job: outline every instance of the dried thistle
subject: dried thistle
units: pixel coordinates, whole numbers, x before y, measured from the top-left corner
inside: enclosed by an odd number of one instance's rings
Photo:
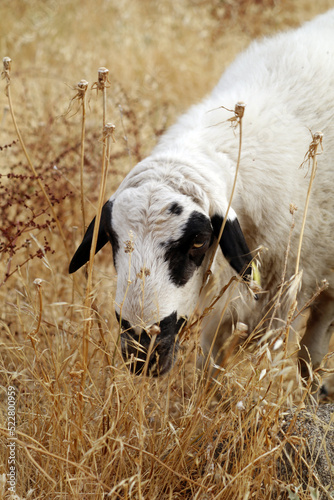
[[[115,143],[113,135],[115,127],[112,123],[106,123],[106,111],[107,97],[106,92],[108,80],[108,70],[105,68],[99,68],[98,73],[98,81],[95,85],[98,90],[103,90],[103,126],[102,128],[103,140],[101,174],[101,181],[100,185],[97,211],[90,252],[90,256],[88,264],[88,272],[86,294],[85,298],[86,318],[85,328],[84,328],[82,345],[83,371],[80,384],[80,393],[84,393],[88,364],[88,346],[90,335],[91,322],[89,318],[89,311],[91,307],[91,294],[94,256],[95,256],[98,237],[98,229],[100,225],[103,202],[105,194],[107,174],[109,165],[111,145],[111,137]],[[82,431],[83,415],[83,400],[80,395],[80,432]]]
[[[98,83],[100,88],[101,86],[101,90],[104,86],[107,86],[107,83],[110,83],[108,77],[109,71],[108,69],[104,67],[100,67],[98,70]]]
[[[83,176],[84,164],[85,142],[85,130],[86,108],[86,94],[88,87],[88,82],[83,79],[74,87],[70,87],[71,89],[76,91],[76,93],[71,99],[67,110],[63,116],[65,116],[71,111],[73,103],[76,101],[79,101],[78,109],[74,112],[72,116],[76,115],[79,111],[81,101],[82,115],[81,140],[81,146],[80,179],[81,207],[82,216],[83,222],[83,235],[86,230],[85,216],[84,197]]]
[[[234,128],[238,126],[240,131],[239,136],[238,154],[233,184],[229,201],[225,216],[223,221],[221,227],[217,240],[211,255],[210,260],[207,271],[204,275],[203,283],[200,292],[201,294],[203,287],[207,282],[209,276],[211,272],[211,269],[215,255],[217,251],[219,244],[221,238],[225,227],[235,190],[240,164],[241,155],[242,139],[242,121],[246,105],[242,102],[238,102],[235,106],[234,112],[234,116],[227,120],[231,122],[231,123]],[[223,106],[222,105],[221,108],[228,109]]]
[[[109,71],[108,69],[104,67],[100,67],[98,70],[98,78],[97,82],[94,82],[91,88],[97,90],[98,93],[99,89],[103,94],[103,125],[102,129],[104,134],[104,128],[106,124],[106,106],[107,104],[106,91],[110,86],[110,82],[108,78]]]
[[[321,152],[323,151],[322,140],[323,140],[323,136],[322,132],[317,132],[312,135],[312,140],[309,146],[309,148],[304,158],[306,158],[301,165],[302,166],[305,161],[310,162],[312,158],[312,169],[311,174],[305,205],[302,225],[300,235],[298,250],[297,254],[296,267],[295,274],[298,274],[300,258],[303,237],[305,226],[308,208],[310,197],[312,185],[314,180],[317,169],[317,156],[319,155],[318,151],[319,145],[321,148]]]
[[[88,89],[88,83],[86,80],[82,79],[76,86],[72,87],[69,87],[73,90],[77,92],[76,93],[71,99],[67,110],[64,114],[63,116],[65,116],[71,111],[73,102],[82,100],[82,103],[84,103],[87,89]],[[79,107],[74,113],[75,114],[71,116],[74,116],[79,111]]]
[[[318,147],[322,147],[322,140],[323,134],[318,132],[312,135],[312,141],[306,154],[304,162],[307,161],[313,160],[311,175],[306,198],[304,211],[297,253],[295,273],[290,279],[288,285],[288,295],[287,297],[290,302],[290,306],[287,316],[286,325],[284,329],[284,343],[285,347],[284,351],[284,360],[287,360],[287,341],[292,322],[295,317],[295,312],[297,308],[297,296],[300,290],[302,281],[302,271],[299,271],[300,258],[304,231],[312,186],[315,176],[317,168],[317,163]],[[309,379],[307,391],[305,391],[304,398],[313,384],[312,375]],[[290,206],[290,212],[294,217],[294,212],[296,208],[294,205]],[[280,388],[283,388],[283,376],[281,376]],[[294,226],[294,221],[293,219],[290,234],[291,238],[291,232]],[[279,293],[281,294],[281,289]]]
[[[98,70],[98,78],[97,82],[94,82],[91,88],[94,89],[102,91],[106,88],[110,87],[110,82],[108,77],[109,73],[108,69],[104,67],[100,67]]]
[[[227,121],[231,122],[231,125],[235,128],[239,125],[240,125],[242,119],[244,115],[245,107],[246,106],[245,103],[241,102],[239,102],[235,105],[234,112],[234,116],[228,119]],[[233,112],[232,110],[228,110],[232,112]],[[226,109],[228,108],[223,108]]]
[[[3,59],[3,63],[4,71],[9,72],[11,69],[11,63],[12,61],[10,57],[4,57]]]
[[[78,97],[82,98],[85,94],[86,91],[88,87],[88,82],[86,80],[82,79],[77,85],[78,95]]]
[[[103,141],[109,137],[111,137],[114,143],[116,142],[114,137],[115,125],[111,123],[106,123],[103,130]]]
[[[309,169],[311,160],[317,155],[320,155],[323,151],[323,133],[321,132],[315,132],[313,135],[311,131],[310,131],[312,138],[312,140],[309,146],[309,148],[304,157],[304,159],[299,168],[303,168],[303,166],[307,163],[308,167],[306,175],[307,177]],[[321,151],[319,153],[318,150],[319,146],[321,147]]]
[[[3,60],[3,70],[1,74],[2,79],[6,79],[7,83],[8,84],[10,80],[10,73],[12,60],[8,57],[4,57]]]

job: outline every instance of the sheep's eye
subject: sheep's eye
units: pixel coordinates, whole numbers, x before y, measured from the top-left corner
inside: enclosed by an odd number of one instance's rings
[[[192,248],[197,249],[198,249],[202,248],[205,244],[207,242],[203,241],[201,242],[194,242]]]
[[[199,235],[197,236],[196,236],[192,244],[192,250],[196,250],[204,248],[207,245],[208,241],[207,237],[206,237],[203,235]]]

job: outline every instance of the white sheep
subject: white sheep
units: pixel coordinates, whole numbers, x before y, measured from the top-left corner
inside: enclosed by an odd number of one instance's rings
[[[127,176],[103,208],[97,250],[110,240],[117,274],[116,314],[123,327],[122,352],[133,372],[140,373],[145,365],[146,353],[150,346],[150,358],[146,361],[147,372],[155,376],[165,373],[173,364],[178,346],[177,333],[196,308],[203,309],[235,273],[244,276],[217,304],[215,310],[203,322],[203,347],[207,354],[219,324],[220,328],[212,354],[218,360],[222,341],[237,321],[247,324],[249,333],[265,318],[260,328],[272,327],[270,308],[281,283],[292,222],[291,203],[299,208],[294,212],[295,226],[292,232],[286,270],[286,279],[294,274],[301,226],[309,180],[306,169],[299,169],[311,139],[310,131],[322,130],[324,151],[318,158],[318,170],[312,189],[301,254],[302,285],[298,295],[298,304],[303,304],[312,297],[322,280],[328,280],[328,288],[313,302],[300,356],[317,367],[328,350],[334,313],[334,60],[334,9],[299,28],[251,44],[226,71],[210,95],[180,118],[164,135],[149,157],[138,164]],[[238,157],[239,131],[231,126],[231,109],[240,101],[246,103],[243,125],[242,152],[236,187],[226,224],[213,265],[213,277],[199,296],[205,274],[229,203]],[[245,284],[251,273],[251,261],[260,246],[264,249],[260,255],[263,293],[255,300]],[[94,225],[93,219],[70,265],[70,272],[74,272],[88,261]],[[279,326],[287,311],[282,300],[282,307],[275,310],[275,326]],[[129,248],[132,244],[130,285],[129,287]]]

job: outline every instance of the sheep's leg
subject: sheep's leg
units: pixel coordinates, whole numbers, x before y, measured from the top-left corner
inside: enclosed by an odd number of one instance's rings
[[[328,351],[331,337],[333,331],[334,309],[334,300],[327,295],[320,298],[322,299],[314,305],[311,310],[311,314],[307,324],[306,332],[301,341],[301,349],[299,355],[301,374],[303,378],[308,378],[309,374],[307,364],[305,363],[311,363],[313,368],[317,368]]]

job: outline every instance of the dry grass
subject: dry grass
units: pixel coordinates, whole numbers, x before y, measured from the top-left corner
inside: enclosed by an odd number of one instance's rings
[[[79,100],[73,100],[70,114],[64,114],[75,91],[68,89],[83,78],[94,84],[99,66],[110,68],[106,118],[116,124],[116,143],[112,146],[106,192],[111,193],[134,164],[146,154],[173,118],[211,89],[223,69],[251,39],[297,23],[329,8],[330,1],[289,0],[279,2],[242,0],[238,2],[187,0],[181,2],[120,0],[116,1],[79,2],[6,0],[0,4],[0,34],[0,53],[13,59],[11,91],[17,122],[37,175],[32,174],[10,119],[4,79],[1,83],[0,104],[0,182],[1,204],[0,288],[1,311],[0,324],[0,476],[8,472],[7,387],[16,387],[16,493],[20,499],[103,499],[109,492],[110,498],[167,499],[269,498],[291,494],[301,481],[297,471],[285,482],[277,478],[276,461],[284,445],[276,439],[276,431],[282,410],[302,403],[305,393],[300,387],[294,363],[275,337],[265,339],[255,348],[230,356],[222,370],[217,370],[214,382],[209,386],[195,369],[196,331],[183,346],[183,352],[174,370],[160,381],[129,375],[119,353],[117,325],[113,313],[114,272],[108,250],[96,256],[89,304],[86,299],[86,277],[82,270],[74,278],[67,275],[68,257],[64,243],[41,188],[42,184],[65,234],[65,241],[71,253],[81,239],[82,211],[80,180],[82,114]],[[102,109],[101,96],[89,90],[86,111],[83,187],[87,222],[96,214],[100,184]],[[82,348],[88,322],[89,343],[86,350]],[[310,488],[298,497],[309,498]],[[311,473],[309,487],[317,485]],[[6,494],[0,479],[0,497]]]

